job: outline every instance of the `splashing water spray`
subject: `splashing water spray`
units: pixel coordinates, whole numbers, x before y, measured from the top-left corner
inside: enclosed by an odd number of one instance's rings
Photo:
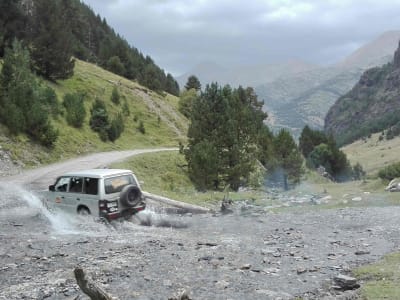
[[[19,186],[4,184],[0,184],[1,197],[0,200],[0,208],[8,214],[15,215],[39,214],[47,219],[55,232],[61,234],[76,233],[73,224],[63,215],[54,213],[48,210],[36,193],[28,191]]]

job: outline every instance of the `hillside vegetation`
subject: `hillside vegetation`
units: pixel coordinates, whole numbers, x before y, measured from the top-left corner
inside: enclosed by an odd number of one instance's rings
[[[370,138],[358,140],[351,144],[344,146],[342,149],[346,154],[349,160],[353,163],[360,163],[368,175],[375,177],[381,168],[400,161],[399,152],[400,154],[400,137],[388,140],[380,138],[382,133],[375,133],[377,134],[372,134]]]
[[[84,105],[87,112],[82,128],[77,129],[68,125],[64,117],[60,116],[51,121],[55,128],[59,130],[59,137],[52,148],[46,148],[34,143],[24,133],[16,136],[10,135],[8,130],[3,125],[0,129],[0,145],[3,151],[10,153],[12,160],[21,162],[27,166],[35,166],[41,163],[48,163],[83,154],[98,151],[166,146],[176,146],[181,142],[185,140],[188,123],[187,119],[178,112],[178,98],[166,93],[156,93],[134,82],[114,74],[92,64],[76,60],[73,76],[66,80],[60,80],[56,82],[44,82],[55,90],[59,102],[61,103],[63,96],[68,93],[83,93],[84,97]],[[127,108],[130,114],[125,118],[125,129],[120,137],[114,142],[102,142],[98,134],[89,127],[90,111],[96,97],[100,98],[105,102],[109,115],[113,116]],[[120,94],[121,102],[118,106],[110,100],[112,91],[116,87]],[[144,127],[144,133],[138,129],[140,122]]]

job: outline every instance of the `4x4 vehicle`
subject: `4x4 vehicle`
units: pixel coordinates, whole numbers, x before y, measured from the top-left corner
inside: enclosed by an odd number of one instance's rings
[[[116,219],[122,217],[128,217],[140,211],[145,209],[145,204],[139,183],[135,175],[130,170],[118,169],[92,169],[88,170],[67,173],[57,178],[55,184],[49,186],[49,190],[44,193],[44,200],[47,205],[80,214],[89,214],[110,220]]]

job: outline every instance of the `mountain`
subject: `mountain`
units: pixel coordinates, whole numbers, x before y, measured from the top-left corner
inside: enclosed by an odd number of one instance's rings
[[[186,83],[189,76],[194,75],[199,79],[202,85],[205,85],[212,82],[217,82],[223,85],[228,84],[235,87],[240,85],[245,86],[255,86],[276,80],[277,78],[289,76],[317,68],[317,66],[297,60],[291,60],[284,63],[276,64],[265,64],[230,67],[226,68],[214,63],[206,62],[198,65],[186,73],[176,78],[180,86],[183,87]]]
[[[347,144],[357,139],[388,128],[394,125],[400,125],[400,43],[394,55],[393,61],[381,67],[376,67],[369,69],[363,73],[357,84],[347,93],[338,99],[335,103],[329,110],[325,119],[325,131],[333,135],[340,144]]]
[[[197,76],[203,86],[208,83],[216,81],[220,84],[224,84],[248,86],[253,86],[260,100],[264,100],[265,104],[264,109],[269,113],[268,123],[271,127],[276,129],[284,127],[290,129],[295,135],[299,134],[303,127],[307,124],[316,129],[323,129],[325,116],[329,108],[334,104],[336,100],[352,88],[358,81],[363,71],[372,66],[380,66],[390,61],[393,57],[393,53],[400,38],[400,31],[388,31],[355,51],[347,57],[333,65],[323,67],[306,63],[296,60],[289,61],[285,63],[253,66],[245,66],[225,68],[213,63],[205,63],[178,77],[177,80],[182,87],[186,84],[187,78],[191,75]]]
[[[368,68],[384,64],[390,61],[393,57],[393,53],[397,46],[398,42],[400,38],[400,31],[387,31],[381,35],[373,41],[364,46],[360,48],[344,59],[336,65],[343,68]]]
[[[288,76],[282,76],[274,80],[255,87],[256,92],[261,100],[262,98],[265,103],[265,109],[272,117],[268,121],[272,128],[286,127],[290,129],[297,135],[306,124],[318,129],[322,129],[324,125],[324,118],[329,108],[334,104],[337,99],[351,89],[359,79],[364,70],[372,66],[379,66],[390,61],[393,57],[393,53],[400,38],[400,31],[391,31],[383,34],[374,40],[360,48],[346,58],[334,65],[316,68]]]

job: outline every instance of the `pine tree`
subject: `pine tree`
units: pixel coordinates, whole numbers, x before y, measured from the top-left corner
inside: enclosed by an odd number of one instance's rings
[[[12,49],[6,49],[3,67],[0,76],[0,118],[4,124],[8,127],[11,133],[27,133],[35,140],[46,146],[52,146],[58,137],[58,133],[52,126],[49,118],[49,114],[43,112],[56,110],[57,100],[54,91],[49,88],[42,85],[31,72],[29,52],[23,48],[20,42],[14,40]]]
[[[281,129],[277,135],[274,140],[274,144],[275,154],[277,161],[277,167],[281,168],[282,173],[282,177],[285,190],[288,190],[289,186],[289,183],[298,183],[304,171],[302,166],[303,162],[302,156],[294,140],[289,131],[285,129]]]
[[[200,91],[201,89],[201,84],[199,80],[195,75],[190,75],[192,76],[189,76],[186,84],[185,87],[186,90],[195,89],[196,91]]]
[[[24,27],[27,20],[26,16],[23,13],[20,0],[2,0],[0,3],[0,57],[4,56],[6,48],[11,48],[14,39],[21,39],[24,34]]]
[[[247,181],[250,173],[253,169],[257,155],[259,131],[263,128],[263,121],[267,115],[261,111],[262,103],[257,98],[252,89],[232,89],[229,85],[221,87],[215,83],[206,86],[205,90],[200,96],[195,98],[190,116],[191,124],[188,131],[189,145],[185,153],[188,163],[190,176],[200,189],[211,188],[217,189],[223,186],[230,186],[234,191]]]
[[[72,45],[73,37],[70,27],[62,10],[62,6],[59,0],[36,0],[32,26],[33,30],[32,37],[32,57],[37,72],[47,78],[51,80],[63,79],[68,78],[73,75],[74,61],[72,58],[73,43]]]

